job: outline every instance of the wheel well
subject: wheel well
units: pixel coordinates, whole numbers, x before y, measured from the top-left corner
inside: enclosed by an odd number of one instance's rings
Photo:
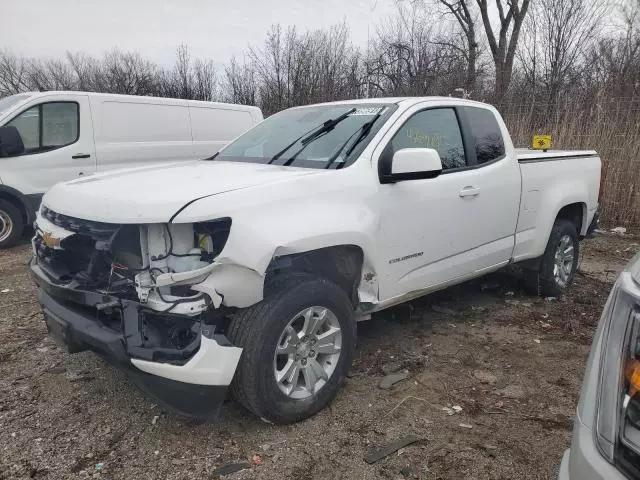
[[[4,200],[12,204],[22,213],[23,220],[26,225],[28,222],[28,217],[25,205],[18,198],[11,194],[6,192],[0,191],[0,200]]]
[[[556,219],[564,219],[569,221],[574,224],[574,225],[579,236],[581,233],[584,214],[584,204],[580,203],[574,203],[564,206],[558,213]]]
[[[364,254],[360,247],[353,245],[339,245],[273,258],[267,269],[265,283],[265,288],[278,276],[285,274],[298,272],[318,275],[337,285],[345,291],[355,304],[358,300],[357,291],[361,276]]]

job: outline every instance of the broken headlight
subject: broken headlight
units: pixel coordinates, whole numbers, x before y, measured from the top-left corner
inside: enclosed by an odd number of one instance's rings
[[[196,245],[203,253],[203,260],[211,262],[216,256],[220,254],[226,243],[230,233],[231,223],[231,218],[225,217],[206,222],[201,222],[193,224]]]

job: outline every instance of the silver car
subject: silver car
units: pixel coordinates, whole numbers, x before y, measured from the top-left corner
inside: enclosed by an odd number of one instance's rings
[[[610,480],[640,478],[640,254],[635,257],[618,278],[609,296],[597,329],[588,361],[574,425],[572,444],[563,457],[559,474],[559,480]]]

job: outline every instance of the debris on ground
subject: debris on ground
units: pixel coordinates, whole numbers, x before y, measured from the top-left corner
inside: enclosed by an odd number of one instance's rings
[[[213,472],[213,477],[219,477],[227,475],[251,468],[251,464],[247,463],[229,463],[231,464],[226,464],[219,467]]]
[[[255,453],[252,457],[252,461],[253,465],[258,466],[263,465],[264,463],[263,459],[258,455],[256,454]]]
[[[403,370],[398,372],[392,373],[387,375],[380,381],[379,386],[382,389],[389,389],[395,384],[408,378],[409,374],[408,370]]]
[[[404,365],[403,362],[399,361],[395,361],[393,362],[387,363],[382,366],[381,369],[384,375],[389,375],[397,372],[402,369]]]
[[[460,423],[458,426],[462,428],[471,429],[473,428],[473,425],[464,423]]]
[[[434,303],[431,307],[433,311],[443,314],[448,315],[456,315],[457,313],[456,311],[450,308],[435,304]]]
[[[462,411],[462,407],[458,405],[454,405],[453,407],[443,407],[442,410],[446,412],[447,415],[451,416],[461,412]]]
[[[151,423],[153,425],[155,425],[160,417],[158,415],[154,415],[156,416],[153,416]]]
[[[47,373],[54,374],[61,374],[66,372],[68,370],[64,367],[60,366],[56,366],[49,368],[47,371]]]
[[[496,383],[497,379],[497,377],[493,374],[492,373],[481,370],[476,370],[473,372],[473,376],[482,383],[488,384],[492,384]]]
[[[627,230],[625,227],[616,227],[611,229],[611,232],[615,234],[619,234],[622,235],[626,234]]]
[[[416,435],[410,435],[378,449],[371,451],[364,456],[365,463],[372,464],[386,457],[407,446],[420,441],[424,440],[424,438]]]
[[[496,394],[502,396],[506,398],[515,399],[520,399],[525,397],[526,393],[523,387],[519,385],[508,385],[501,389],[495,391]]]
[[[69,382],[76,382],[87,381],[87,382],[95,379],[96,377],[93,375],[87,372],[69,372],[66,376]]]

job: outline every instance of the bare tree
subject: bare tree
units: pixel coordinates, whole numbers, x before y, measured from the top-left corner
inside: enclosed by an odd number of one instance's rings
[[[122,52],[116,49],[106,54],[103,63],[101,75],[103,83],[101,90],[113,93],[118,93],[134,95],[153,95],[157,94],[159,89],[157,81],[158,73],[158,69],[156,65],[142,58],[140,54],[136,52]]]
[[[257,84],[254,66],[246,63],[240,65],[234,56],[225,68],[225,76],[226,82],[225,87],[227,100],[233,103],[248,105],[256,105],[257,93]]]
[[[479,53],[479,44],[476,37],[476,19],[468,2],[464,0],[438,0],[439,3],[446,7],[449,13],[453,15],[463,33],[463,47],[458,46],[456,42],[443,42],[449,47],[459,51],[466,60],[467,66],[467,74],[465,84],[465,88],[468,92],[472,92],[476,89],[477,71],[477,64]]]
[[[525,35],[523,48],[519,51],[523,70],[532,88],[542,88],[549,103],[554,103],[562,92],[581,79],[584,56],[596,42],[596,33],[601,25],[607,4],[601,0],[538,0],[534,5],[532,14],[525,23],[524,31]]]
[[[468,59],[465,53],[465,47],[457,42],[459,37],[449,29],[438,30],[429,19],[429,11],[421,4],[413,2],[410,6],[398,4],[398,14],[379,26],[370,56],[367,62],[369,84],[374,94],[410,95],[449,94],[457,87],[465,86],[468,79]]]
[[[590,67],[586,73],[593,77],[591,82],[596,85],[599,95],[608,96],[637,98],[640,93],[640,0],[628,0],[621,10],[622,25],[617,35],[599,38],[596,46],[590,51],[586,62]]]
[[[77,90],[77,78],[71,66],[63,60],[53,59],[44,61],[40,60],[31,60],[26,63],[26,82],[29,90],[37,90],[41,91],[50,90]]]
[[[498,12],[499,22],[499,27],[496,34],[492,25],[489,10],[488,0],[476,0],[479,7],[484,28],[495,68],[495,83],[494,94],[497,102],[502,100],[510,84],[516,52],[522,24],[530,4],[530,0],[494,0]],[[467,2],[470,0],[461,0]]]
[[[295,28],[291,27],[285,30],[278,25],[272,27],[268,34],[263,48],[249,48],[249,62],[255,72],[259,101],[264,111],[268,114],[291,106],[338,99],[359,95],[362,84],[362,71],[360,67],[360,56],[350,43],[348,29],[344,23],[327,29],[299,34]]]
[[[26,75],[26,62],[24,58],[15,55],[7,50],[2,50],[0,53],[0,97],[14,94],[22,91],[27,90]]]

